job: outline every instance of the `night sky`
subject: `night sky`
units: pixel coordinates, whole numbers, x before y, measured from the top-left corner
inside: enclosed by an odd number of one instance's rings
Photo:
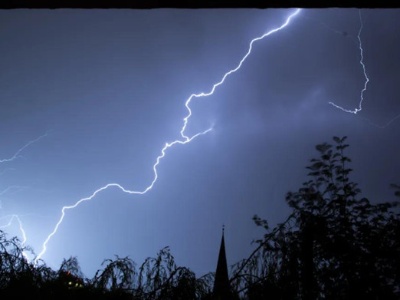
[[[169,148],[157,167],[158,178],[151,189],[143,195],[125,193],[115,185],[100,191],[93,198],[65,211],[65,216],[56,233],[48,240],[47,250],[41,257],[47,265],[57,270],[64,258],[77,257],[85,276],[92,277],[104,259],[128,256],[139,264],[167,245],[179,265],[189,267],[199,276],[216,269],[222,227],[224,223],[228,266],[247,257],[255,246],[250,243],[264,234],[252,221],[254,213],[268,220],[272,226],[286,218],[290,211],[284,200],[287,192],[297,190],[307,178],[307,166],[310,159],[317,156],[315,144],[332,141],[333,136],[348,136],[348,155],[352,160],[352,180],[358,183],[363,195],[373,202],[391,201],[395,199],[390,183],[399,183],[400,154],[400,9],[321,8],[301,10],[284,29],[253,43],[251,53],[236,72],[230,74],[209,97],[193,98],[190,102],[191,114],[184,133],[189,137],[208,129],[213,130],[185,144],[176,144]],[[155,178],[153,167],[165,144],[182,138],[180,133],[188,112],[185,103],[192,94],[210,92],[214,84],[221,81],[225,73],[236,68],[248,51],[251,40],[281,26],[296,9],[185,9],[162,8],[145,10],[136,9],[21,9],[0,11],[0,224],[7,234],[25,240],[16,215],[22,223],[28,245],[38,254],[43,250],[42,245],[60,220],[63,206],[71,206],[110,183],[116,183],[131,191],[144,191]],[[356,115],[331,106],[329,101],[349,110],[363,108]],[[358,39],[361,24],[361,48]]]

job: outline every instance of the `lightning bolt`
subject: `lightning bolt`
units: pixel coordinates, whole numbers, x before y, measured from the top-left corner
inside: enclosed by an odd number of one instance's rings
[[[20,148],[14,153],[14,155],[9,158],[4,159],[0,159],[0,163],[4,163],[11,162],[20,157],[20,153],[33,144],[37,142],[48,135],[47,131],[46,133],[40,136],[35,139],[28,142]],[[11,225],[15,219],[18,222],[20,231],[22,234],[22,242],[21,240],[22,245],[26,243],[27,237],[22,222],[18,215],[14,214],[13,214],[9,220],[9,222],[5,225],[0,226],[0,228],[5,228],[11,226]],[[20,190],[25,188],[27,187],[13,185],[8,187],[2,191],[0,192],[0,196],[1,196],[8,192],[12,189],[16,189]],[[6,218],[10,217],[11,216],[7,216],[0,218],[0,220]],[[0,209],[2,209],[2,203],[0,198]],[[0,173],[0,175],[4,174],[5,170],[4,171]],[[25,254],[23,255],[27,258]],[[11,169],[10,167],[8,170]]]
[[[24,245],[26,242],[27,238],[25,230],[24,230],[22,222],[18,215],[12,214],[14,215],[7,216],[0,218],[0,220],[5,218],[10,217],[9,222],[5,225],[0,226],[0,229],[12,226],[13,220],[15,220],[18,222],[20,231],[21,231],[22,235],[22,241],[20,241],[22,247],[24,247]],[[22,254],[27,261],[29,261],[29,258],[26,252],[22,250]]]
[[[20,153],[25,149],[36,142],[48,135],[48,133],[46,133],[42,135],[35,139],[30,141],[20,148],[12,157],[5,159],[0,159],[0,163],[10,162],[18,158]]]
[[[331,105],[345,112],[349,113],[356,114],[362,110],[362,104],[364,100],[364,96],[363,98],[364,93],[367,89],[367,85],[369,81],[367,74],[365,65],[363,61],[364,57],[363,56],[363,50],[361,38],[361,34],[363,27],[363,25],[361,13],[359,9],[360,27],[360,28],[357,36],[359,44],[360,56],[360,63],[362,67],[365,79],[364,86],[364,87],[361,91],[360,99],[358,107],[352,110],[348,109],[346,109],[332,102],[329,102]]]
[[[161,149],[161,154],[156,158],[156,162],[153,166],[153,172],[154,176],[152,182],[142,191],[129,190],[117,183],[109,183],[93,192],[90,196],[79,200],[73,205],[62,207],[61,215],[53,230],[44,241],[41,251],[34,260],[35,264],[44,255],[47,249],[47,245],[50,240],[57,232],[59,227],[63,221],[67,210],[76,208],[83,202],[91,200],[100,192],[112,187],[119,188],[122,192],[130,194],[137,194],[141,195],[146,193],[152,189],[158,178],[157,168],[162,158],[164,158],[168,149],[178,144],[183,145],[188,143],[199,136],[206,134],[212,130],[212,127],[204,131],[198,133],[190,137],[185,134],[186,129],[190,118],[192,115],[192,111],[190,107],[190,104],[192,100],[199,98],[207,97],[211,95],[215,92],[216,88],[223,84],[227,77],[239,70],[252,51],[254,43],[263,39],[274,33],[278,32],[290,24],[291,20],[298,14],[300,13],[301,9],[297,9],[288,16],[283,24],[277,28],[273,29],[262,35],[253,39],[250,41],[248,50],[236,67],[225,73],[220,81],[214,84],[209,92],[204,92],[197,94],[191,94],[189,98],[185,101],[185,106],[187,110],[187,114],[183,119],[183,125],[181,128],[180,133],[181,139],[168,143]]]
[[[26,243],[27,238],[25,230],[24,230],[22,222],[18,215],[14,214],[13,215],[5,216],[1,218],[0,219],[10,218],[7,224],[0,226],[0,229],[4,228],[9,227],[11,226],[14,220],[15,220],[18,222],[20,231],[21,231],[22,235],[22,239],[21,243],[22,245]]]
[[[359,9],[360,28],[357,36],[360,53],[360,63],[362,67],[365,79],[364,86],[365,87],[361,90],[360,101],[358,107],[352,110],[348,109],[346,109],[332,102],[329,102],[331,105],[345,112],[349,113],[356,114],[362,110],[362,104],[364,100],[364,93],[367,89],[367,85],[369,81],[366,70],[366,67],[363,60],[364,59],[363,54],[363,50],[361,38],[361,34],[363,27],[363,23],[361,13]],[[398,114],[383,125],[378,124],[374,122],[367,118],[361,117],[363,119],[370,123],[372,125],[378,128],[384,129],[390,125],[399,118],[400,118],[400,114]],[[321,23],[325,26],[336,33],[341,33],[341,32],[331,28],[325,24]]]

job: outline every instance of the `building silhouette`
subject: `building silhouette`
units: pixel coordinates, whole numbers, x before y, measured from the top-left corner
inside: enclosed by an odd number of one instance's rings
[[[213,300],[232,300],[232,294],[229,280],[227,263],[226,256],[224,237],[224,228],[223,226],[221,242],[218,259],[213,289]]]

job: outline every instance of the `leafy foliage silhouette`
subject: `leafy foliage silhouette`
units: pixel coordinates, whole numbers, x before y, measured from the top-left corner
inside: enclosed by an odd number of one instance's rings
[[[293,211],[286,220],[272,229],[268,227],[268,222],[255,215],[253,219],[256,225],[263,227],[266,231],[264,238],[256,241],[258,245],[249,258],[238,263],[234,267],[235,274],[232,279],[235,288],[249,299],[261,299],[268,296],[269,299],[400,299],[400,216],[398,211],[399,201],[372,204],[367,198],[358,198],[361,192],[356,183],[350,181],[349,176],[352,170],[346,166],[352,161],[343,153],[349,145],[345,144],[346,138],[333,137],[335,145],[325,143],[317,145],[316,149],[321,157],[310,160],[308,179],[298,191],[286,193],[286,202]],[[398,185],[393,184],[396,196],[400,195]]]
[[[4,232],[0,230],[0,244],[1,248],[0,259],[0,299],[14,299],[18,297],[25,298],[27,294],[36,299],[85,299],[93,297],[97,299],[202,299],[211,299],[211,290],[214,276],[210,273],[198,278],[189,268],[177,266],[168,247],[162,248],[156,257],[148,257],[138,269],[135,264],[129,257],[104,260],[102,264],[103,268],[97,271],[92,279],[84,278],[79,266],[76,256],[64,259],[58,271],[54,271],[46,266],[44,262],[39,265],[34,265],[26,260],[23,254],[29,248],[23,248],[16,237],[9,240]]]

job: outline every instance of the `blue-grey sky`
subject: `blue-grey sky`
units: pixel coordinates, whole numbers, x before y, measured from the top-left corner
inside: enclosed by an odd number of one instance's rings
[[[211,131],[184,145],[177,144],[167,150],[157,168],[158,177],[152,189],[143,195],[125,193],[115,187],[105,189],[92,198],[67,211],[56,233],[48,240],[47,249],[41,257],[50,267],[57,269],[65,257],[76,256],[86,277],[92,277],[105,258],[129,256],[139,264],[168,245],[178,264],[190,268],[199,276],[215,270],[222,225],[224,224],[228,265],[247,257],[253,249],[252,241],[264,233],[253,224],[252,217],[255,213],[274,224],[285,219],[289,210],[284,200],[287,192],[297,190],[306,179],[308,160],[317,155],[314,146],[335,136],[347,136],[354,181],[358,183],[363,195],[374,202],[394,200],[390,183],[399,183],[400,121],[400,68],[400,9],[325,8],[321,9],[304,9],[282,30],[254,43],[251,52],[238,71],[229,75],[210,97],[195,98],[189,103],[192,111],[185,132],[188,137],[212,127]],[[63,206],[70,206],[110,183],[116,183],[129,190],[142,191],[154,180],[153,166],[166,143],[179,139],[184,117],[188,115],[185,103],[192,93],[208,92],[229,71],[236,68],[248,51],[251,40],[281,26],[295,9],[160,9],[147,10],[123,9],[21,9],[0,11],[0,225],[11,236],[23,237],[16,218],[11,215],[18,215],[26,234],[26,242],[38,255],[43,249],[43,244],[60,219]],[[362,110],[355,114],[345,112],[330,105],[330,101],[349,110],[358,108],[362,99]],[[361,61],[369,80],[362,94],[366,81]]]

